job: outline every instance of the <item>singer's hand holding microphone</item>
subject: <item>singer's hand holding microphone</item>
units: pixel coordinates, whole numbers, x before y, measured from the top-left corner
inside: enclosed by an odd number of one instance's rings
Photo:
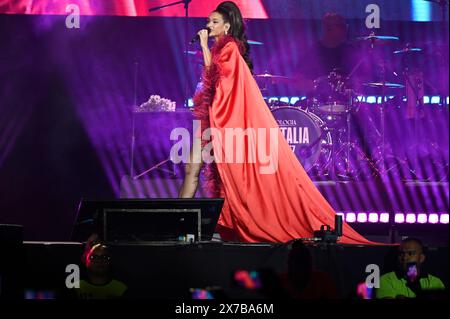
[[[191,45],[197,41],[200,41],[200,45],[203,47],[208,45],[208,39],[210,31],[210,29],[201,29],[197,34],[190,42]]]

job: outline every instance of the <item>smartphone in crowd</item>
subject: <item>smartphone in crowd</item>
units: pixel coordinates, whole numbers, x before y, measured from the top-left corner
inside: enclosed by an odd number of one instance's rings
[[[240,269],[235,271],[233,275],[233,279],[234,283],[243,288],[250,290],[254,290],[261,289],[262,287],[261,277],[258,271],[254,270],[244,270]]]

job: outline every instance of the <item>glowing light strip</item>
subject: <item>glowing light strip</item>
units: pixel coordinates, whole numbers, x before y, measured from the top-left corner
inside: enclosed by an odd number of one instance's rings
[[[449,213],[439,212],[426,213],[422,212],[420,213],[408,212],[394,212],[394,223],[399,224],[407,223],[408,224],[449,224]],[[390,214],[387,212],[337,212],[337,215],[343,216],[345,221],[349,223],[389,223],[390,219]]]
[[[265,97],[267,101],[271,102],[275,102],[279,101],[281,103],[285,104],[294,105],[302,101],[306,100],[307,96],[269,96]],[[444,105],[442,104],[445,100],[445,105],[449,105],[449,97],[431,96],[423,96],[423,103],[426,105]],[[381,96],[357,96],[356,99],[360,102],[372,104],[376,104],[381,102]],[[188,101],[188,106],[191,107],[194,105],[191,97]],[[393,99],[395,96],[390,96],[386,99]],[[402,101],[406,101],[405,97]]]

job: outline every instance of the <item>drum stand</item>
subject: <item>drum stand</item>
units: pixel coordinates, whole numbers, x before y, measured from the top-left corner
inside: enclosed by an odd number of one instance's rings
[[[419,95],[420,88],[418,83],[412,83],[410,76],[409,68],[406,62],[406,54],[403,59],[404,69],[404,74],[407,90],[406,99],[407,97],[407,106],[410,102],[409,100],[410,98],[414,100],[414,103],[412,103],[413,111],[412,109],[414,125],[414,142],[413,146],[414,150],[412,162],[412,165],[409,165],[409,172],[416,178],[414,179],[420,180],[419,175],[417,169],[419,162],[419,154],[418,147],[420,143],[418,142],[419,132],[418,134],[419,125],[418,121],[419,115],[416,113],[421,111],[422,107],[422,101]],[[412,96],[408,96],[408,87],[410,92],[412,92]]]
[[[403,61],[405,82],[407,89],[407,105],[413,119],[413,131],[414,141],[410,147],[414,149],[411,160],[405,159],[404,161],[408,167],[408,169],[412,176],[412,180],[406,180],[406,182],[430,182],[432,178],[431,176],[421,174],[420,169],[419,149],[422,144],[426,144],[430,147],[433,143],[433,141],[426,137],[422,142],[419,141],[419,137],[425,135],[423,129],[420,131],[420,113],[423,109],[423,87],[424,83],[421,73],[418,77],[414,72],[411,72],[405,56]],[[438,181],[442,181],[447,177],[436,176]],[[447,167],[440,165],[440,169],[443,171],[447,171]]]
[[[377,175],[383,179],[387,177],[387,173],[400,164],[398,163],[390,167],[386,167],[386,146],[387,148],[385,137],[386,132],[385,129],[385,113],[387,96],[386,95],[386,69],[385,60],[382,60],[380,64],[381,68],[381,103],[379,103],[380,125],[380,139],[378,147],[379,151],[379,159],[374,162],[378,167],[377,171]]]
[[[380,110],[380,130],[379,135],[381,140],[379,142],[378,147],[379,155],[379,159],[374,162],[367,157],[362,150],[358,149],[364,156],[376,174],[381,177],[385,177],[387,172],[395,167],[386,168],[385,161],[385,150],[386,146],[385,139],[385,120],[386,86],[386,69],[385,60],[383,59],[380,64],[381,68],[380,72],[381,74],[381,103],[379,104]],[[351,78],[356,71],[369,56],[370,61],[374,61],[375,38],[370,40],[370,46],[369,53],[368,57],[363,57],[351,71],[347,79]]]
[[[380,149],[381,147],[380,165],[379,172],[382,179],[386,174],[387,172],[385,164],[385,146],[386,148],[385,141],[385,111],[386,93],[385,95],[386,87],[386,76],[385,61],[381,61],[381,77],[382,81],[381,92],[380,115],[380,124],[381,142]]]
[[[346,142],[340,144],[339,142],[340,146],[336,151],[335,142],[333,142],[331,160],[324,168],[329,169],[330,175],[333,180],[343,180],[348,181],[356,178],[355,171],[357,174],[360,168],[356,168],[352,171],[350,155],[356,153],[356,157],[369,164],[373,176],[379,172],[376,166],[361,149],[355,142],[351,142],[351,125],[350,127],[351,115],[350,110],[353,104],[352,95],[349,89],[349,102],[350,108],[346,112],[346,129],[342,131],[346,134]],[[337,165],[336,160],[343,154],[344,166],[345,172],[343,173],[337,172],[336,165]],[[342,142],[342,133],[337,133],[332,141]],[[331,164],[331,168],[329,167]]]

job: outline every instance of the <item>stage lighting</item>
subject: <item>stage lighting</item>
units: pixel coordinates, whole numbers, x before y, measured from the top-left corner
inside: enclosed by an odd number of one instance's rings
[[[417,223],[422,224],[428,223],[427,222],[427,215],[423,213],[419,213],[421,214],[418,214],[417,219]]]
[[[406,223],[408,223],[412,224],[416,222],[416,215],[413,213],[408,213],[406,216]]]
[[[439,222],[439,218],[438,214],[432,213],[433,214],[429,214],[428,219],[428,223],[435,224],[437,224]]]
[[[396,224],[397,223],[404,223],[405,221],[405,217],[403,213],[396,213],[395,216],[394,220]]]
[[[352,212],[350,212],[346,214],[346,222],[351,223],[355,222],[356,220],[356,214]]]
[[[377,213],[369,213],[369,217],[368,219],[370,223],[377,223],[378,221],[378,217],[379,217]]]
[[[382,223],[388,223],[389,221],[389,213],[382,213],[381,212],[379,221]]]

